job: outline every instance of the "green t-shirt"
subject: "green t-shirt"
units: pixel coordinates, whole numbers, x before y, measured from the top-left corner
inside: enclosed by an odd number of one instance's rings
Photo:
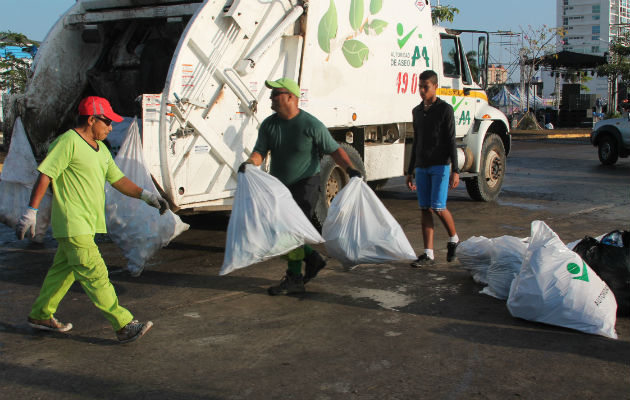
[[[260,126],[258,138],[253,151],[257,152],[264,157],[269,150],[271,154],[271,162],[270,173],[287,186],[319,173],[320,169],[320,155],[333,153],[340,147],[323,123],[304,110],[300,110],[299,114],[290,120],[285,120],[274,114],[265,119]]]
[[[50,145],[47,156],[37,169],[52,179],[53,196],[52,211],[52,226],[54,238],[71,237],[106,232],[105,213],[105,195],[104,191],[105,179],[112,184],[125,176],[116,165],[108,149],[101,141],[97,141],[98,151],[93,148],[74,130],[69,130],[60,136]]]

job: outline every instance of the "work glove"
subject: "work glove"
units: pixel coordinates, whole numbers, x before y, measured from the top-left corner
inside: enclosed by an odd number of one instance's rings
[[[238,173],[244,173],[246,170],[246,166],[247,164],[251,164],[252,163],[248,161],[244,161],[246,162],[241,163],[238,169]]]
[[[346,172],[349,176],[350,178],[357,177],[362,178],[362,177],[361,173],[357,170],[351,167],[346,168]]]
[[[37,210],[29,206],[19,219],[15,227],[16,235],[19,240],[23,240],[25,236],[27,231],[30,231],[31,238],[35,236],[35,230],[36,222]]]
[[[168,202],[163,198],[157,194],[148,191],[143,189],[140,198],[144,201],[149,205],[158,209],[161,215],[165,213],[169,208]]]

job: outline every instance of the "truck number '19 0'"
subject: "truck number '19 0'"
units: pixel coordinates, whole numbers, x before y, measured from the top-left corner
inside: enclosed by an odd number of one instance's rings
[[[397,88],[397,93],[401,94],[405,94],[409,88],[411,94],[415,94],[418,89],[418,81],[419,77],[416,73],[411,74],[411,83],[407,72],[399,72],[397,78],[396,82]]]

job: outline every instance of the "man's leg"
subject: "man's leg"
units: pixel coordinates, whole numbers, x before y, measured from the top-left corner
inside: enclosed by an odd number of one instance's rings
[[[431,177],[428,172],[428,168],[416,168],[415,171],[417,194],[420,210],[421,208],[421,224],[424,248],[424,252],[415,261],[411,263],[412,267],[417,268],[434,263],[433,256],[433,237],[434,225],[430,207],[432,192]]]
[[[290,188],[291,193],[294,199],[309,220],[314,216],[315,209],[320,193],[320,175],[315,175],[297,183]],[[315,278],[319,271],[325,267],[326,263],[325,259],[315,250],[308,245],[303,246],[304,254],[303,260],[305,263],[305,268],[303,282],[305,284],[312,279]]]
[[[424,248],[432,250],[433,246],[434,224],[432,216],[432,212],[429,208],[428,210],[421,210],[421,221],[423,237]]]
[[[449,240],[447,243],[447,261],[450,262],[455,259],[455,254],[459,239],[456,232],[454,220],[450,211],[446,208],[446,204],[448,195],[448,188],[450,173],[450,165],[432,167],[433,185],[434,183],[433,189],[435,196],[432,200],[432,207],[434,211],[438,216],[442,222],[449,236]]]
[[[283,256],[287,261],[288,264],[286,273],[280,283],[274,286],[268,287],[268,295],[291,294],[301,293],[305,292],[302,273],[302,265],[305,254],[304,246],[300,246]]]
[[[68,262],[73,268],[75,277],[80,283],[88,296],[105,317],[111,324],[114,330],[118,331],[133,320],[133,316],[129,311],[118,304],[118,300],[114,288],[109,280],[106,266],[95,243],[93,235],[83,235],[67,238],[69,247],[68,254]]]
[[[41,329],[61,331],[66,331],[72,329],[72,324],[64,324],[55,320],[54,316],[59,304],[75,280],[72,269],[67,262],[67,257],[65,253],[65,248],[62,244],[62,240],[59,240],[59,246],[56,253],[51,267],[47,273],[41,288],[40,293],[33,305],[28,319],[31,326]]]

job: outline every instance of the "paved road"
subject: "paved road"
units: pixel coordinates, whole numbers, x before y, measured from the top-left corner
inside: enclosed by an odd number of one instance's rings
[[[141,319],[153,319],[156,327],[140,342],[117,346],[112,331],[76,284],[62,303],[57,316],[76,325],[68,335],[33,333],[24,321],[55,251],[55,243],[49,239],[42,248],[13,240],[11,230],[0,226],[0,398],[133,399],[384,399],[627,398],[630,388],[630,318],[617,319],[618,341],[512,318],[502,301],[478,293],[481,288],[456,264],[444,263],[446,234],[438,227],[436,240],[438,265],[424,270],[413,270],[404,263],[365,265],[346,270],[334,260],[308,287],[308,293],[300,297],[269,297],[264,290],[283,274],[284,264],[276,259],[220,277],[216,276],[222,261],[227,215],[213,214],[186,219],[193,226],[153,259],[149,268],[138,280],[116,274],[112,278],[123,303]],[[566,241],[628,227],[630,219],[630,162],[624,158],[614,167],[600,167],[594,148],[582,141],[515,141],[503,193],[497,203],[471,202],[463,188],[454,189],[449,201],[461,237],[528,236],[531,220],[543,219]],[[393,179],[379,196],[401,224],[416,251],[423,249],[415,196],[404,188],[402,179]],[[111,269],[126,265],[113,243],[101,243],[101,249]]]

